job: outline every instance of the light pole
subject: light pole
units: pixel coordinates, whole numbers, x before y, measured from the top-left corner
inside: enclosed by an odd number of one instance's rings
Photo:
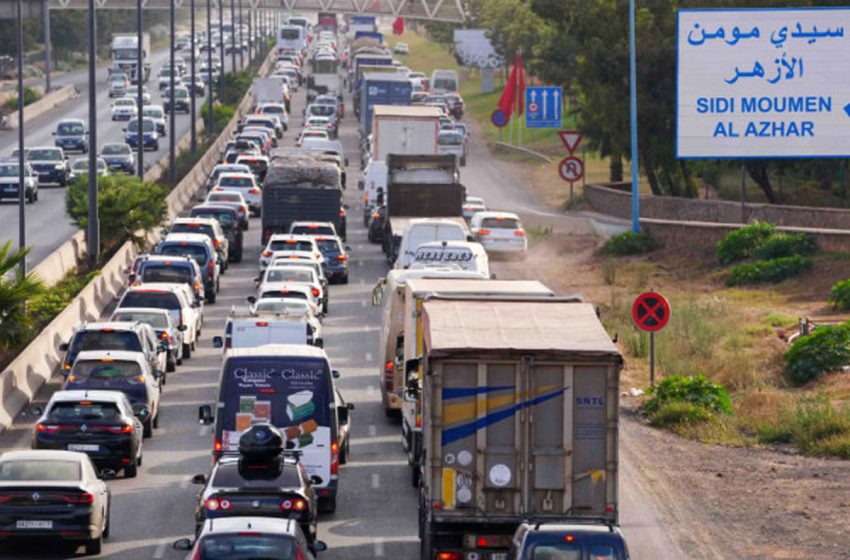
[[[137,132],[137,174],[140,179],[143,179],[144,175],[143,108],[143,95],[144,65],[147,54],[143,52],[143,29],[142,0],[137,0],[136,6],[137,12],[136,22],[137,42],[137,59],[136,63],[137,67],[136,73],[138,86],[137,91],[137,121],[138,125]]]
[[[208,82],[207,80],[208,94],[208,118],[210,135],[214,134],[215,123],[214,122],[213,99],[213,88],[214,86],[212,68],[213,70],[212,59],[213,50],[212,35],[211,12],[211,0],[206,0],[207,32],[207,46],[208,44],[207,56]]]
[[[253,38],[253,24],[254,12],[250,5],[247,9],[248,15],[248,58],[249,66],[253,65],[253,60],[254,54],[253,49],[254,45]]]
[[[244,68],[243,35],[242,29],[243,21],[242,4],[242,0],[239,0],[238,7],[238,19],[239,49],[239,59],[240,69]]]
[[[190,92],[191,96],[190,101],[190,125],[191,129],[190,144],[190,149],[193,154],[197,148],[196,113],[196,83],[195,50],[195,0],[190,0],[190,47],[191,51],[190,60],[190,82],[192,85]]]
[[[50,16],[48,0],[43,0],[42,4],[43,18],[43,37],[45,49],[45,92],[49,93],[52,87],[51,78],[52,63],[50,34]]]
[[[225,65],[225,50],[224,46],[223,23],[224,16],[223,15],[223,6],[224,0],[218,0],[219,32],[219,39],[220,55],[221,69],[220,73],[221,79],[220,83],[223,85],[223,79],[226,72]]]
[[[236,12],[235,5],[235,0],[231,0],[230,16],[231,26],[231,46],[232,64],[231,71],[235,73],[237,71],[236,56],[236,31],[235,16]]]
[[[636,51],[635,28],[635,0],[630,0],[629,8],[630,42],[630,109],[631,131],[631,156],[632,178],[632,233],[640,233],[639,187],[638,134],[637,107]]]
[[[169,107],[168,111],[169,115],[169,161],[168,174],[169,182],[173,184],[176,178],[175,151],[175,103],[176,99],[175,94],[175,56],[174,52],[175,44],[175,32],[174,3],[172,0],[169,4],[169,84],[168,88],[169,96]]]
[[[23,0],[17,0],[16,25],[17,72],[18,118],[18,182],[19,230],[19,250],[24,250],[26,246],[25,196],[25,187],[24,120],[23,58]],[[24,278],[27,272],[26,257],[20,261],[20,277]]]
[[[95,0],[88,0],[88,104],[89,151],[88,164],[88,220],[86,237],[87,241],[88,258],[91,264],[95,264],[99,259],[99,250],[100,246],[99,233],[97,176],[97,126],[96,65],[96,23]]]

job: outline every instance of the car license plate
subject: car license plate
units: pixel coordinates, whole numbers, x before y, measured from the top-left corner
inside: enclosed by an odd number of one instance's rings
[[[6,192],[17,192],[18,190],[17,186],[13,186],[9,187],[8,186],[4,188],[5,193]]]
[[[99,451],[99,445],[93,444],[67,444],[67,451],[78,451],[82,452],[95,451]]]
[[[16,527],[19,529],[53,529],[53,521],[31,520],[18,520],[16,523]]]

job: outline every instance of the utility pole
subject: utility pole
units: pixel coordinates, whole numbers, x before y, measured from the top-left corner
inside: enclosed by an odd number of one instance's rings
[[[240,69],[244,68],[243,34],[242,29],[243,21],[242,4],[242,0],[239,0],[238,9],[238,19],[239,23],[238,27],[239,37],[239,57]]]
[[[97,174],[97,112],[96,69],[96,23],[95,0],[88,0],[88,114],[89,141],[88,174],[88,220],[86,237],[89,262],[93,265],[98,262],[100,245],[99,230]]]
[[[24,250],[26,246],[25,181],[24,109],[23,62],[23,0],[17,0],[16,25],[17,72],[18,118],[18,164],[19,194],[18,198],[19,214],[19,250]],[[20,277],[24,278],[27,273],[26,257],[20,261]]]
[[[249,66],[253,65],[254,54],[253,50],[254,46],[253,37],[253,24],[254,12],[250,6],[247,8],[248,18],[248,58]]]
[[[145,57],[151,53],[144,53],[143,44],[143,29],[142,0],[137,0],[136,4],[137,14],[136,21],[137,43],[137,81],[138,85],[137,94],[137,105],[138,109],[137,114],[138,127],[137,132],[137,174],[140,179],[144,179],[144,157],[143,114],[143,86]]]
[[[52,87],[51,73],[52,69],[52,64],[50,32],[50,16],[48,0],[43,0],[42,4],[43,18],[43,38],[45,49],[45,92],[49,93]]]
[[[218,6],[219,40],[220,56],[221,68],[220,70],[221,82],[223,85],[223,78],[226,72],[225,61],[224,34],[223,36],[223,6],[224,0],[217,0]]]
[[[629,6],[630,38],[630,104],[631,138],[632,196],[632,233],[640,233],[639,186],[638,133],[637,110],[636,50],[635,29],[635,0],[630,0]]]
[[[197,148],[196,113],[196,78],[195,55],[195,0],[190,0],[190,47],[191,51],[190,66],[190,80],[192,87],[190,91],[191,95],[190,100],[190,127],[191,131],[190,142],[190,149],[193,154]]]
[[[230,16],[231,26],[231,44],[232,66],[231,71],[235,73],[237,71],[236,54],[236,29],[235,16],[236,12],[235,5],[235,0],[231,0]]]
[[[208,110],[209,134],[211,135],[215,133],[214,113],[213,102],[214,104],[213,94],[214,84],[212,70],[212,59],[214,46],[212,41],[211,6],[211,0],[206,0],[207,32],[207,40],[208,48],[207,53],[208,83]]]
[[[168,89],[169,93],[169,159],[168,176],[169,182],[173,184],[176,178],[175,151],[175,91],[175,56],[174,52],[175,44],[175,23],[174,4],[172,0],[169,4],[169,85]]]

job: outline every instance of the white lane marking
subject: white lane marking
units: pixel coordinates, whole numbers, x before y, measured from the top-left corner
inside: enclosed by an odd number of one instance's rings
[[[359,259],[355,262],[357,262],[357,266],[362,267],[364,266],[364,261],[361,259]]]
[[[375,557],[383,557],[384,555],[384,544],[382,540],[376,540],[374,544],[374,553]]]
[[[377,435],[377,429],[375,425],[371,423],[368,427],[368,433],[369,437],[376,437]]]
[[[204,437],[209,435],[210,427],[209,425],[202,425],[199,429],[199,437]]]
[[[187,489],[189,486],[191,482],[189,479],[184,479],[180,481],[179,486],[182,489]]]
[[[366,352],[364,357],[366,362],[371,362],[373,357],[371,353],[370,352]]]
[[[367,307],[367,303],[366,300],[361,300],[360,302],[362,307],[365,308]]]
[[[167,544],[166,542],[161,542],[156,548],[153,555],[153,558],[158,559],[160,559],[164,557],[165,552]]]
[[[358,281],[358,284],[361,285],[365,285],[366,283],[364,278],[360,278]]]
[[[367,395],[371,396],[373,395],[375,391],[375,388],[372,384],[368,385],[366,389],[367,393]]]
[[[371,476],[371,485],[373,489],[378,489],[380,486],[380,475],[377,473],[373,473]]]

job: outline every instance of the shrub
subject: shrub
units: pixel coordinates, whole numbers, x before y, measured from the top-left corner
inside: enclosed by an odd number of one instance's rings
[[[239,104],[251,85],[253,80],[252,72],[249,70],[243,70],[233,73],[227,73],[220,76],[216,81],[216,86],[218,93],[218,99],[222,104],[235,106]]]
[[[25,86],[24,89],[24,106],[28,105],[40,99],[41,95],[31,87]],[[18,97],[14,96],[6,100],[4,104],[5,109],[10,112],[13,112],[17,110],[18,102]]]
[[[755,251],[774,231],[775,226],[771,224],[758,221],[754,222],[737,230],[728,233],[722,240],[718,241],[716,248],[716,253],[718,260],[721,264],[728,264],[735,261],[744,259],[752,255]]]
[[[824,326],[816,329],[809,335],[799,337],[785,353],[784,357],[786,364],[785,371],[790,381],[796,385],[801,385],[817,378],[824,373],[834,371],[850,363],[850,324],[846,323],[839,325]]]
[[[11,240],[0,245],[0,356],[6,349],[22,347],[29,339],[33,325],[32,315],[28,312],[27,302],[44,291],[44,286],[40,279],[32,273],[22,277],[18,267],[30,252],[30,248],[15,249]]]
[[[846,279],[836,283],[836,284],[831,287],[829,300],[837,309],[844,310],[850,310],[850,279]]]
[[[689,403],[710,412],[729,413],[732,409],[731,401],[727,391],[721,384],[709,381],[703,375],[689,376],[672,375],[665,378],[655,387],[647,391],[653,397],[645,403],[644,409],[651,414],[661,409],[663,405],[673,402],[680,402]]]
[[[68,276],[50,289],[38,295],[30,300],[29,309],[34,321],[39,325],[45,325],[61,312],[80,291],[94,278],[100,274],[99,269],[83,275],[78,274],[74,271],[69,272]]]
[[[690,402],[682,401],[671,401],[661,405],[649,415],[650,421],[653,425],[660,427],[669,427],[684,424],[692,424],[707,421],[711,419],[711,414],[706,408]]]
[[[615,235],[608,239],[603,246],[602,252],[611,255],[632,255],[646,253],[656,249],[658,245],[649,235],[642,233],[635,233],[630,231]]]
[[[213,109],[214,130],[218,132],[222,131],[227,125],[236,112],[235,107],[228,105],[214,104]],[[209,107],[208,103],[204,103],[201,108],[201,114],[203,119],[204,119],[206,130],[211,130],[209,119]]]
[[[813,264],[812,259],[798,255],[783,257],[767,260],[760,260],[753,263],[744,263],[737,265],[731,269],[730,277],[726,281],[727,286],[732,286],[765,283],[777,283],[791,277],[800,275],[807,271]]]
[[[765,422],[757,427],[756,434],[760,442],[794,444],[801,452],[812,455],[850,458],[850,414],[845,410],[837,410],[824,395],[814,398],[799,401],[794,407],[784,410],[776,422]]]
[[[760,259],[772,259],[797,255],[809,255],[814,254],[817,250],[817,243],[813,237],[805,233],[793,233],[775,232],[764,240],[756,249],[754,255]]]

